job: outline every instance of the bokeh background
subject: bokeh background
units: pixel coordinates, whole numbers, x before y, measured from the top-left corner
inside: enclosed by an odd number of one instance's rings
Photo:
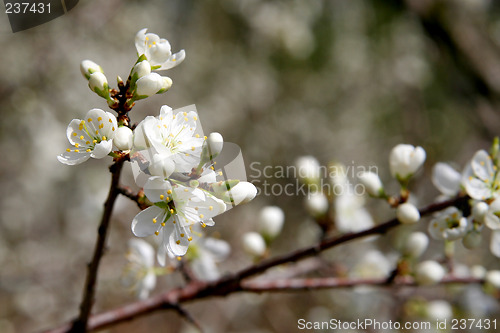
[[[258,162],[263,166],[290,166],[300,155],[313,155],[324,165],[333,161],[355,166],[377,165],[381,177],[392,191],[398,188],[389,177],[387,157],[392,147],[400,142],[423,146],[427,152],[427,163],[412,188],[420,205],[432,202],[437,194],[430,181],[432,165],[438,161],[452,161],[460,170],[478,148],[488,148],[494,136],[500,134],[500,4],[489,0],[417,0],[201,1],[183,0],[167,1],[83,0],[67,14],[41,26],[13,34],[5,14],[0,14],[0,152],[0,333],[40,331],[68,320],[76,316],[85,276],[85,263],[90,259],[104,199],[107,195],[110,159],[90,161],[72,168],[58,163],[55,157],[67,148],[65,129],[71,119],[83,117],[90,108],[106,108],[105,102],[90,91],[78,68],[81,61],[89,58],[102,66],[112,86],[117,74],[125,79],[136,59],[134,37],[137,31],[145,27],[170,41],[174,51],[186,49],[187,57],[183,64],[165,73],[175,81],[169,92],[138,102],[130,117],[134,123],[157,113],[164,103],[175,108],[196,103],[205,132],[219,131],[227,141],[240,145],[246,164]],[[498,304],[476,286],[458,288],[346,290],[254,295],[242,294],[192,303],[186,307],[208,332],[297,332],[297,320],[376,318],[380,320],[427,320],[413,309],[424,300],[446,299],[458,318],[498,318]],[[222,272],[235,271],[253,263],[240,248],[241,234],[255,229],[255,219],[264,205],[279,205],[286,213],[285,229],[269,250],[273,256],[316,242],[321,232],[303,206],[303,196],[259,196],[252,202],[220,216],[210,232],[228,241],[234,248],[229,259],[220,266]],[[119,283],[127,240],[132,237],[129,224],[139,208],[123,197],[117,202],[106,253],[101,266],[95,311],[104,311],[135,300]],[[398,233],[325,252],[318,277],[353,271],[368,253],[376,248],[391,263],[396,253]],[[161,312],[106,330],[110,332],[138,332],[154,330],[165,332],[189,332],[194,329],[174,312]],[[458,245],[459,264],[498,268],[499,261],[489,254],[486,233],[484,248],[468,252]],[[377,223],[393,216],[391,209],[367,199],[368,207]],[[184,283],[176,274],[162,278],[156,292]],[[433,242],[424,257],[441,258],[442,243]],[[122,182],[134,187],[130,170],[126,170]],[[276,177],[267,181],[283,184],[294,180]],[[250,172],[250,180],[264,181]]]

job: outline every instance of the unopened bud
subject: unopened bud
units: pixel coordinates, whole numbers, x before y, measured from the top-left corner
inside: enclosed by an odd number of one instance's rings
[[[91,74],[90,73],[89,84],[90,89],[100,96],[106,99],[109,99],[109,89],[108,82],[106,77],[103,73],[99,72],[95,72]]]
[[[284,223],[285,217],[283,210],[279,207],[275,206],[268,206],[263,208],[260,212],[258,220],[258,224],[259,232],[267,239],[272,239],[279,235],[282,229]]]
[[[259,257],[263,256],[266,250],[266,246],[265,242],[263,238],[259,233],[255,232],[249,232],[243,235],[242,242],[243,248],[246,253],[255,257]]]
[[[90,60],[85,60],[81,62],[80,67],[81,72],[84,77],[88,80],[90,79],[90,75],[93,73],[97,72],[104,73],[102,67],[97,64],[94,62]]]
[[[445,270],[440,264],[435,261],[431,260],[427,260],[422,262],[417,265],[415,278],[417,282],[422,285],[433,285],[438,283],[442,280],[445,275]]]
[[[125,126],[121,126],[116,130],[115,135],[113,142],[118,149],[121,150],[130,150],[132,146],[133,142],[133,131],[129,128]]]
[[[409,203],[404,203],[400,205],[399,205],[396,212],[397,218],[401,223],[406,224],[412,224],[418,222],[420,219],[420,214],[418,210],[413,204]]]

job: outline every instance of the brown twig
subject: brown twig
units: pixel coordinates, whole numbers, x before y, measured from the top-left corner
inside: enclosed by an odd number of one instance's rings
[[[326,239],[319,244],[289,253],[275,258],[269,259],[241,271],[212,282],[193,281],[184,287],[171,290],[143,301],[139,301],[114,310],[95,315],[90,318],[88,325],[88,330],[93,330],[111,326],[121,322],[127,321],[162,309],[172,309],[182,303],[213,296],[221,296],[240,291],[246,291],[244,279],[260,274],[270,268],[283,264],[300,260],[317,254],[328,249],[356,239],[383,233],[400,224],[395,218],[384,223],[364,231]],[[458,197],[442,202],[432,204],[420,211],[421,216],[434,213],[450,206],[462,207],[470,199],[466,196],[456,196]],[[57,329],[48,331],[52,333],[66,332],[68,325]],[[453,278],[453,281],[457,282],[473,281]],[[388,280],[384,278],[383,283],[387,284]],[[339,280],[330,280],[330,284]],[[450,283],[447,279],[443,283]]]
[[[112,178],[109,193],[104,205],[104,210],[98,230],[98,235],[94,250],[92,261],[88,265],[88,269],[82,301],[80,307],[80,312],[78,317],[73,322],[68,331],[69,332],[86,332],[88,320],[94,301],[94,297],[97,279],[97,275],[100,261],[104,253],[107,234],[113,208],[115,201],[119,193],[118,188],[119,180],[123,164],[126,159],[119,159],[110,168],[112,174]]]
[[[241,291],[250,292],[281,292],[298,291],[320,289],[346,288],[360,286],[378,286],[414,287],[419,285],[412,278],[408,277],[392,280],[387,278],[369,279],[334,278],[328,277],[326,278],[307,278],[285,279],[266,281],[242,281],[241,286]],[[460,278],[449,276],[443,279],[439,284],[459,284],[484,283],[484,280],[475,278]]]

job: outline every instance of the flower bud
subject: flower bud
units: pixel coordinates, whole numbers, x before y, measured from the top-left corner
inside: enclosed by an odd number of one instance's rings
[[[415,147],[411,145],[405,144],[400,144],[395,147],[391,151],[389,159],[390,167],[391,174],[401,182],[406,182],[421,166],[424,162],[426,158],[426,154],[424,149],[420,147]]]
[[[384,191],[382,183],[378,175],[372,172],[363,172],[358,178],[360,181],[364,186],[368,194],[374,197],[380,197],[384,195]]]
[[[485,278],[486,283],[491,286],[497,289],[500,289],[500,270],[493,270],[487,272]]]
[[[212,187],[215,195],[222,195],[227,191],[231,189],[235,186],[241,181],[237,180],[234,180],[230,179],[232,180],[221,181],[212,184]]]
[[[212,132],[203,143],[202,149],[200,167],[207,163],[211,163],[211,161],[219,155],[223,148],[223,138],[221,134],[216,132]]]
[[[478,279],[484,279],[486,275],[487,271],[486,268],[480,265],[475,265],[470,268],[471,275],[472,277]]]
[[[171,79],[172,78],[166,77],[162,77],[163,81],[162,80],[162,85],[161,89],[156,93],[159,94],[166,92],[168,90],[169,90],[173,83]]]
[[[447,301],[441,300],[434,300],[436,301],[432,301],[427,304],[427,316],[436,320],[445,321],[451,319],[453,316],[453,310],[451,306]]]
[[[295,163],[296,165],[298,178],[304,182],[310,184],[318,182],[320,177],[320,172],[321,172],[319,163],[315,157],[311,156],[302,156],[297,159]]]
[[[414,258],[418,258],[424,253],[427,248],[429,242],[429,238],[425,233],[421,232],[412,232],[409,236],[406,242],[403,247],[402,251],[404,255]]]
[[[328,200],[324,193],[320,192],[314,192],[312,193],[308,193],[305,203],[305,208],[313,217],[317,217],[322,216],[326,214],[328,210],[329,204]]]
[[[129,128],[125,126],[121,126],[116,130],[115,135],[113,142],[118,149],[121,150],[130,150],[132,146],[133,142],[133,131]]]
[[[136,94],[138,98],[135,99],[140,99],[148,97],[157,93],[163,88],[164,82],[163,78],[159,74],[155,73],[151,73],[139,78],[136,82]]]
[[[90,73],[89,82],[89,86],[91,90],[100,96],[104,98],[109,99],[109,91],[108,82],[106,77],[103,73],[99,72],[95,72],[91,74]]]
[[[94,62],[90,60],[85,60],[81,62],[80,67],[81,72],[84,77],[88,80],[90,79],[90,75],[93,73],[97,72],[104,73],[102,67],[97,64]]]
[[[472,214],[474,221],[481,224],[484,223],[484,219],[489,208],[488,204],[482,201],[480,201],[475,204],[472,209]]]
[[[482,237],[480,232],[476,230],[470,230],[464,237],[462,240],[463,245],[468,249],[474,249],[479,247],[482,243]]]
[[[260,257],[264,254],[266,250],[266,246],[265,242],[263,238],[259,233],[255,232],[249,232],[244,234],[242,239],[243,247],[244,251],[248,254],[256,257]]]
[[[412,224],[418,222],[420,219],[420,214],[418,210],[413,204],[409,203],[403,203],[397,207],[396,215],[398,220],[402,223],[405,224]]]
[[[284,223],[285,217],[284,213],[282,209],[276,206],[268,206],[263,208],[260,212],[258,220],[258,224],[259,232],[267,239],[274,239],[281,231]]]
[[[227,203],[230,203],[234,205],[244,204],[252,200],[257,194],[257,190],[255,186],[251,183],[244,181],[242,181],[223,194],[220,198]]]
[[[136,80],[145,76],[151,73],[151,67],[150,63],[146,60],[143,60],[135,65],[132,70],[131,74],[132,80],[136,81]]]
[[[422,285],[433,285],[438,283],[442,280],[445,275],[445,270],[440,264],[435,261],[431,260],[427,260],[422,262],[417,265],[415,278],[417,282]]]

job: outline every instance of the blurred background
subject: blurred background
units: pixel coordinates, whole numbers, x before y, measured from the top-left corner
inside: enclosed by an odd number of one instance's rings
[[[89,58],[102,66],[112,87],[118,74],[125,79],[136,59],[134,36],[142,27],[170,41],[174,52],[185,48],[187,56],[182,65],[163,73],[175,81],[169,92],[138,102],[130,116],[136,124],[147,115],[157,115],[162,104],[176,108],[195,103],[205,132],[220,131],[226,141],[240,145],[246,165],[289,166],[301,155],[314,155],[323,166],[333,161],[355,166],[376,166],[390,191],[398,188],[390,178],[387,158],[392,147],[401,142],[425,147],[427,163],[412,187],[420,206],[431,203],[438,194],[430,182],[431,168],[438,161],[452,162],[460,171],[477,149],[487,149],[500,129],[500,3],[486,0],[415,0],[203,1],[181,0],[167,1],[83,0],[68,14],[29,30],[12,34],[5,14],[0,14],[0,44],[2,51],[0,66],[0,185],[0,333],[31,332],[57,325],[76,316],[85,277],[85,263],[91,258],[98,224],[111,177],[107,169],[112,159],[92,160],[74,168],[60,164],[55,157],[68,147],[65,131],[68,123],[95,107],[106,109],[106,102],[90,91],[78,68],[81,61]],[[446,300],[456,318],[499,318],[498,305],[477,286],[456,288],[340,290],[268,294],[239,294],[187,304],[186,308],[208,332],[296,332],[298,319],[314,320],[370,318],[400,320],[426,320],[415,308],[429,300]],[[255,222],[261,208],[271,204],[283,208],[286,218],[284,230],[269,249],[272,256],[317,242],[321,231],[303,207],[304,196],[260,195],[252,202],[216,218],[216,225],[207,232],[230,242],[233,252],[220,267],[221,272],[233,272],[253,263],[240,247],[241,234],[256,229]],[[101,264],[95,312],[108,310],[135,300],[120,284],[127,239],[131,238],[130,223],[139,208],[122,196],[115,207],[106,254]],[[368,242],[358,242],[323,253],[320,272],[311,276],[329,276],[340,271],[350,275],[375,250],[393,268],[398,238],[397,232]],[[192,332],[194,328],[173,312],[160,312],[105,330],[109,332],[139,332],[158,329],[164,332]],[[499,260],[490,254],[485,240],[484,248],[468,252],[458,245],[459,264],[498,268]],[[377,224],[393,216],[392,210],[368,198],[367,206]],[[161,277],[156,292],[183,284],[180,275]],[[442,242],[433,241],[424,257],[438,259],[442,256]],[[268,178],[269,184],[294,182],[288,175]],[[265,178],[247,167],[247,176],[258,185]],[[121,178],[124,185],[135,186],[129,168]],[[367,276],[379,274],[365,269]],[[425,230],[425,224],[412,228]]]

